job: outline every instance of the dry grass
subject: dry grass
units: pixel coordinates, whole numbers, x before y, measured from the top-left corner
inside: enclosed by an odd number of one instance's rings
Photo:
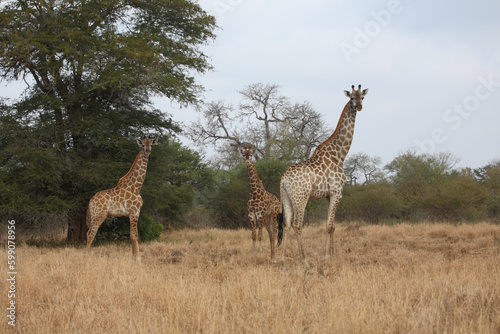
[[[456,226],[443,224],[396,225],[392,226],[337,225],[335,240],[336,253],[332,261],[323,265],[321,261],[325,242],[324,227],[308,227],[304,230],[305,248],[312,268],[305,272],[298,257],[296,241],[291,240],[285,269],[269,263],[269,246],[265,239],[262,252],[252,252],[250,231],[186,230],[168,233],[161,242],[141,244],[142,263],[135,263],[131,258],[131,244],[96,246],[90,255],[82,248],[48,248],[17,245],[18,267],[16,300],[18,326],[9,332],[32,333],[372,333],[500,333],[500,226],[486,224]],[[0,299],[1,310],[7,305],[7,294],[2,283]],[[2,314],[1,332],[7,332],[7,318]],[[0,270],[7,272],[5,259],[1,261]]]

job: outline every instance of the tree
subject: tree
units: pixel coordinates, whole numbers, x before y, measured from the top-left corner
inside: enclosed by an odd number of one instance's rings
[[[168,115],[152,107],[150,98],[153,94],[165,96],[182,104],[195,103],[202,87],[195,83],[194,75],[211,70],[208,58],[198,47],[214,38],[215,19],[202,10],[195,1],[76,0],[32,1],[13,0],[0,5],[0,76],[5,81],[24,80],[28,85],[24,95],[17,101],[2,110],[2,118],[15,128],[2,134],[2,162],[9,166],[2,169],[2,184],[26,202],[30,202],[33,210],[67,210],[71,215],[68,239],[81,240],[85,222],[85,207],[92,192],[99,190],[113,178],[110,171],[127,164],[130,169],[130,157],[135,155],[133,141],[146,133],[163,136],[179,131],[178,126],[169,119]],[[17,177],[25,178],[29,185],[19,188]]]
[[[339,220],[350,221],[355,221],[359,220],[374,223],[378,223],[382,220],[394,220],[401,219],[406,208],[403,202],[396,192],[395,188],[385,181],[374,182],[364,185],[348,185],[344,188],[342,201],[341,199],[337,212],[337,216]]]
[[[498,219],[500,215],[500,160],[496,160],[491,162],[485,166],[474,170],[474,175],[477,181],[481,184],[485,186],[488,192],[487,207],[488,214],[490,218],[494,218]]]
[[[383,180],[384,176],[380,168],[382,161],[380,157],[371,157],[365,153],[356,153],[348,156],[345,161],[343,168],[346,175],[347,180],[347,184],[352,185],[360,184],[363,185]]]
[[[273,155],[281,157],[281,160],[292,162],[304,161],[310,157],[315,149],[324,141],[329,137],[333,130],[327,127],[323,118],[318,112],[317,113],[308,101],[301,103],[296,103],[290,106],[286,111],[286,122],[282,123],[278,129],[278,137],[283,139],[277,141],[275,146]]]
[[[428,188],[443,181],[449,175],[453,172],[453,168],[459,160],[449,153],[425,154],[417,154],[413,151],[408,151],[401,154],[385,167],[389,174],[389,178],[395,186],[406,204],[408,205],[414,217],[418,217],[422,199]]]
[[[279,95],[279,85],[264,85],[260,83],[250,85],[238,93],[242,94],[243,100],[240,104],[240,118],[244,118],[245,116],[252,117],[261,124],[258,126],[253,126],[249,129],[251,134],[260,134],[254,137],[254,141],[260,141],[260,145],[256,147],[265,160],[271,158],[271,146],[278,140],[275,128],[278,123],[283,123],[290,120],[286,111],[289,107],[289,102],[287,98]]]
[[[472,221],[484,218],[485,205],[487,197],[487,189],[476,182],[472,176],[453,174],[431,187],[427,187],[420,201],[421,208],[432,218],[441,221]]]
[[[200,147],[213,146],[218,152],[218,161],[222,166],[231,167],[239,162],[240,158],[231,145],[237,145],[244,141],[252,143],[256,148],[256,157],[262,159],[277,159],[289,162],[301,161],[309,157],[313,149],[328,137],[332,131],[326,127],[321,115],[315,111],[309,102],[291,104],[288,98],[279,94],[279,86],[256,83],[248,86],[240,92],[242,99],[237,109],[224,101],[214,101],[201,106],[199,110],[201,117],[190,126],[189,137]]]
[[[408,179],[417,176],[424,180],[429,180],[429,181],[441,178],[452,173],[454,168],[459,161],[459,159],[455,157],[450,153],[420,154],[410,150],[399,155],[390,163],[385,166],[385,168],[388,172],[392,181],[396,184],[403,182]]]
[[[487,175],[487,179],[485,183],[488,190],[488,200],[487,202],[489,217],[498,219],[500,216],[500,161],[488,169]]]

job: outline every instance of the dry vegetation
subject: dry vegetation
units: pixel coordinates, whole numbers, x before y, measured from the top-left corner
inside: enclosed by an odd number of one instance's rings
[[[285,269],[269,263],[269,244],[264,240],[262,252],[253,252],[249,230],[227,231],[214,229],[167,232],[161,242],[140,245],[142,260],[140,264],[132,261],[130,243],[95,246],[90,256],[83,248],[18,246],[17,327],[9,332],[34,333],[301,333],[500,333],[500,226],[488,224],[465,225],[429,224],[386,226],[351,225],[337,225],[335,240],[336,253],[333,260],[323,266],[321,262],[325,240],[322,227],[306,227],[304,233],[306,250],[312,269],[304,271],[297,253],[297,244],[291,240]],[[0,302],[4,310],[8,298],[2,283]],[[7,331],[7,319],[3,316],[1,331]],[[2,260],[0,267],[6,273],[6,260]]]

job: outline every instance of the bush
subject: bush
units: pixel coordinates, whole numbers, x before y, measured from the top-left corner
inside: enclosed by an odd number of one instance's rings
[[[421,200],[421,206],[429,215],[433,219],[441,221],[471,221],[484,219],[486,211],[485,209],[487,197],[487,190],[470,177],[464,176],[450,176],[443,182],[427,188],[425,193]]]
[[[140,241],[151,241],[158,240],[164,228],[162,224],[156,221],[151,217],[147,215],[143,215],[138,224],[138,229],[139,237]]]
[[[279,190],[281,177],[289,166],[288,162],[279,161],[281,160],[263,159],[265,160],[260,160],[255,164],[259,178],[262,182],[266,190],[279,198],[280,188]]]
[[[401,219],[404,214],[406,207],[401,199],[395,193],[395,189],[385,182],[381,182],[360,186],[345,186],[343,196],[337,211],[337,217],[341,220],[353,221],[360,220],[372,223],[376,223],[386,219]]]
[[[219,171],[216,180],[214,188],[211,193],[207,193],[208,201],[207,207],[212,213],[212,218],[216,227],[227,228],[239,228],[251,226],[248,220],[247,202],[250,194],[247,171],[245,166],[240,164],[235,169],[228,171]]]
[[[95,239],[97,242],[102,241],[126,240],[130,238],[130,222],[128,217],[120,217],[116,218],[107,218],[99,228]],[[158,240],[164,228],[162,224],[156,221],[151,217],[141,213],[138,224],[139,241],[151,241]]]
[[[486,173],[486,180],[485,185],[488,191],[487,208],[488,213],[489,217],[494,219],[500,217],[500,162],[498,162],[497,165],[489,168]]]

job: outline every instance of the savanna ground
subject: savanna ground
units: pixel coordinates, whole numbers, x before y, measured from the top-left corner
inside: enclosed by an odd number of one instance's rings
[[[6,283],[1,285],[0,305],[3,310],[1,331],[16,333],[336,333],[500,333],[500,226],[491,224],[460,225],[423,223],[414,225],[378,226],[354,224],[338,224],[335,234],[335,256],[329,263],[322,264],[326,236],[323,226],[309,226],[304,229],[305,247],[311,268],[305,271],[298,256],[295,238],[291,235],[285,268],[269,264],[269,246],[266,233],[262,252],[253,251],[250,230],[233,231],[213,229],[168,231],[159,242],[140,244],[142,263],[132,261],[130,243],[96,245],[89,256],[82,247],[31,246],[17,241],[16,327],[7,326],[6,307],[8,302]],[[5,276],[8,271],[5,254],[0,267]],[[1,253],[6,254],[5,245]]]

